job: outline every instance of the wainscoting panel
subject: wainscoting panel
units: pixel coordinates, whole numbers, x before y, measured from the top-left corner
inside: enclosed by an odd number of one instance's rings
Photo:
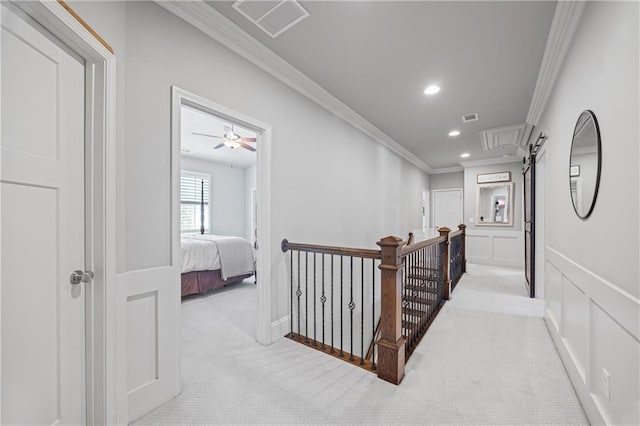
[[[565,340],[565,343],[582,378],[583,382],[586,382],[586,374],[585,372],[588,360],[589,306],[589,301],[585,294],[576,287],[566,276],[562,276],[562,318],[561,322],[562,326],[562,335]]]
[[[640,371],[640,344],[598,306],[592,302],[590,307],[592,352],[590,366],[590,392],[602,412],[608,424],[629,425],[635,425],[640,424],[640,393],[639,389]],[[605,371],[610,376],[608,396],[603,382]]]
[[[128,408],[128,421],[131,422],[174,397],[180,392],[179,358],[180,282],[179,270],[174,267],[169,266],[123,273],[117,276],[118,296],[118,338],[119,350],[118,363],[121,369],[126,368],[126,386],[120,386],[118,392]]]
[[[560,327],[562,311],[562,273],[551,263],[545,260],[545,300],[546,310],[557,332],[560,333]]]
[[[490,236],[486,235],[479,235],[473,234],[467,231],[466,249],[467,251],[467,261],[474,263],[481,263],[481,264],[490,262],[492,257],[492,245]]]
[[[521,259],[519,255],[523,255],[520,245],[522,243],[522,239],[520,235],[494,235],[492,240],[493,242],[493,256],[494,260],[505,264],[516,265],[523,264],[523,259]]]
[[[640,424],[640,338],[638,334],[640,323],[640,301],[552,248],[546,247],[545,301],[546,305],[545,320],[585,411],[592,423],[623,424]]]
[[[467,260],[472,263],[519,268],[524,268],[524,239],[522,231],[488,230],[471,229],[467,228]]]

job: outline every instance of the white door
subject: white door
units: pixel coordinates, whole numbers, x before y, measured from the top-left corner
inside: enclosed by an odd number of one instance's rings
[[[433,229],[434,235],[437,235],[437,230],[439,227],[446,226],[453,230],[457,230],[459,225],[463,223],[462,210],[462,189],[456,189],[434,190],[433,193],[434,216]]]
[[[1,219],[1,366],[2,424],[85,424],[85,284],[71,285],[70,272],[84,268],[84,65],[60,44],[20,13],[11,11],[3,4],[1,27],[1,167],[0,171]]]

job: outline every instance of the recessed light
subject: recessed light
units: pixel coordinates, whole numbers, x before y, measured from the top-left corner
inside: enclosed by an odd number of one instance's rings
[[[441,90],[439,86],[435,85],[430,85],[424,90],[424,94],[428,95],[432,95],[436,94]]]
[[[448,136],[453,137],[459,136],[460,135],[460,131],[458,130],[453,130],[448,133]]]
[[[462,158],[466,158],[470,157],[470,154],[468,153],[464,153],[459,156]]]

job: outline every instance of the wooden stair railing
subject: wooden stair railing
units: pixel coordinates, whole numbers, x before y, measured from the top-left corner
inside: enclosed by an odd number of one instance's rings
[[[405,363],[416,348],[466,269],[465,226],[461,224],[454,233],[445,227],[438,229],[440,236],[416,243],[406,244],[400,238],[389,236],[378,241],[379,250],[361,249],[282,242],[283,253],[289,251],[290,301],[290,331],[286,337],[371,371],[375,371],[381,379],[397,384],[403,379]],[[380,296],[380,308],[376,310],[376,295]],[[380,269],[380,279],[376,278],[376,269]],[[411,233],[407,242],[414,242]],[[369,342],[365,355],[365,341]]]

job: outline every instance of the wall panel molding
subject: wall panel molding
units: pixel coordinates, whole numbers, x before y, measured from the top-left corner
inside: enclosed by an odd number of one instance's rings
[[[524,239],[522,231],[489,230],[467,229],[467,259],[471,263],[519,268],[524,268]]]
[[[546,294],[545,322],[590,422],[596,424],[637,424],[640,420],[640,388],[638,381],[640,366],[633,363],[640,355],[640,300],[547,245],[545,252],[547,270],[556,272],[557,277],[550,273],[545,275],[545,286],[551,290]],[[610,394],[606,395],[602,382],[605,369],[610,375]],[[560,319],[553,311],[556,303],[559,303]]]
[[[629,333],[637,340],[640,340],[640,300],[582,266],[551,247],[546,246],[546,259],[559,270],[579,289],[610,315]]]
[[[120,383],[119,393],[128,410],[128,422],[135,420],[175,396],[180,390],[181,385],[179,347],[177,343],[180,339],[178,323],[175,318],[180,318],[180,282],[179,269],[174,265],[126,272],[116,276],[118,304],[118,335],[138,339],[134,342],[122,339],[123,344],[118,349],[119,365],[128,367],[117,372],[123,376]],[[154,362],[153,369],[134,376],[139,380],[129,380],[126,375],[127,370]]]

